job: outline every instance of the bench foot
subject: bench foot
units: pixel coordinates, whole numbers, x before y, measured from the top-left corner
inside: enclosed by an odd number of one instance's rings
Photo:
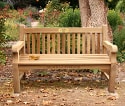
[[[109,73],[109,78],[108,91],[112,93],[116,92],[115,91],[115,83],[116,73],[116,69],[115,64],[112,64],[111,67],[111,69]]]
[[[20,91],[20,84],[19,71],[18,66],[19,65],[15,64],[13,66],[13,79],[14,89],[14,93],[19,93]]]

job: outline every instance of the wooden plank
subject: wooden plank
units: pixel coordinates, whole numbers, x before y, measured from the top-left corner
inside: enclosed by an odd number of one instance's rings
[[[26,65],[28,66],[21,64],[20,63],[19,68],[21,71],[24,71],[28,69],[37,69],[35,68],[42,69],[77,69],[75,70],[80,69],[96,69],[94,68],[109,70],[110,69],[110,65],[109,64],[105,64],[101,65],[102,64],[96,65],[86,65],[88,64],[84,65],[79,65],[81,64],[75,65],[70,64],[72,65],[68,64],[70,65],[34,65],[30,66],[32,65]]]
[[[37,54],[40,54],[40,33],[38,33],[37,36],[37,48],[36,46],[37,50]]]
[[[49,34],[56,33],[89,33],[87,32],[94,33],[102,33],[102,27],[91,27],[93,28],[89,27],[78,27],[80,28],[76,27],[71,27],[73,28],[69,27],[55,28],[31,28],[27,27],[24,29],[24,33],[51,33]]]
[[[83,33],[82,36],[82,54],[85,54],[85,49],[86,51],[85,46],[85,40],[86,42],[85,38],[86,40],[85,33]]]
[[[90,37],[90,33],[88,33],[87,36],[87,54],[90,54],[90,39],[91,41]]]
[[[20,91],[20,84],[19,71],[18,64],[14,63],[13,66],[13,80],[14,78],[13,82],[14,88],[14,93],[19,93]]]
[[[86,58],[87,59],[84,58],[80,60],[81,59],[69,59],[71,60],[67,59],[62,59],[64,58],[60,59],[56,58],[53,59],[47,58],[48,59],[42,58],[38,60],[21,60],[20,59],[19,64],[29,65],[27,64],[36,65],[34,64],[38,65],[36,64],[43,65],[97,65],[102,64],[100,65],[104,64],[102,65],[107,64],[111,64],[109,60],[110,59],[104,59],[106,60],[100,59],[95,59],[94,57],[95,60],[88,58],[90,59]]]
[[[29,55],[30,51],[30,34],[29,33],[26,35],[27,39],[27,52]]]
[[[55,34],[52,34],[52,54],[55,54]]]
[[[20,32],[19,35],[19,40],[24,41],[25,29],[25,25],[21,24],[20,23],[19,32]],[[29,33],[31,33],[30,31]]]
[[[65,46],[66,34],[62,34],[62,54],[65,54]]]
[[[30,55],[31,54],[27,55],[21,55],[20,57],[21,59],[25,59],[29,60],[29,56],[38,56],[42,59],[66,59],[71,60],[76,59],[80,60],[89,59],[95,59],[93,60],[100,59],[104,59],[102,60],[108,59],[110,62],[109,56],[106,54],[98,54],[100,55],[92,54],[94,55],[88,54],[89,55],[85,54],[46,54],[42,55],[38,54],[34,54]],[[91,61],[94,62],[96,61]]]
[[[103,25],[102,30],[102,43],[106,40],[108,40],[108,27],[105,25]],[[106,50],[103,45],[103,53],[106,53]]]
[[[114,64],[111,64],[111,69],[109,75],[109,81],[108,88],[109,92],[110,92],[114,93],[115,89],[115,85],[116,71],[116,64],[112,63]]]
[[[77,36],[77,54],[80,54],[80,33],[78,33]]]
[[[12,46],[12,52],[20,52],[20,51],[24,46],[25,45],[24,41],[18,41],[17,43]]]
[[[35,34],[32,34],[32,54],[36,53],[35,52]]]
[[[95,41],[96,43],[95,38],[95,33],[92,33],[92,54],[95,54],[96,48],[95,50],[96,45]]]
[[[57,34],[57,54],[60,54],[60,34]]]
[[[100,46],[100,33],[97,33],[97,53],[100,54],[100,49],[101,51]]]
[[[19,56],[22,58],[22,57],[26,57],[26,58],[30,56],[31,55],[39,56],[44,58],[44,57],[48,58],[46,57],[51,58],[52,57],[57,58],[55,57],[59,58],[58,57],[62,58],[66,57],[67,58],[72,58],[70,57],[74,58],[73,57],[79,58],[86,57],[91,57],[89,58],[93,57],[100,58],[101,57],[102,58],[106,58],[104,57],[109,58],[108,54],[23,54]]]
[[[72,37],[72,54],[75,54],[75,34],[73,32]]]
[[[70,34],[68,34],[67,37],[67,53],[70,54]]]
[[[50,34],[47,34],[47,54],[50,54]]]
[[[45,54],[45,34],[42,34],[42,54]]]

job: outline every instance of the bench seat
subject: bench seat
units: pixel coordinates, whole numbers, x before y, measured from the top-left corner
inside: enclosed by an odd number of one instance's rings
[[[90,54],[86,55],[88,54],[35,54],[35,56],[37,55],[41,57],[37,60],[33,60],[29,59],[30,54],[26,54],[24,55],[20,55],[20,59],[18,63],[20,65],[38,65],[36,64],[41,65],[65,65],[69,64],[72,65],[77,65],[81,64],[79,65],[90,64],[111,64],[109,57],[107,54],[94,54],[88,55]]]
[[[110,60],[108,55],[106,54],[92,54],[94,55],[86,54],[35,54],[36,57],[36,55],[40,56],[39,60],[33,60],[29,59],[30,54],[24,54],[26,55],[21,55],[18,64],[19,69],[23,71],[31,69],[50,69],[48,68],[53,69],[99,69],[110,70],[111,61]]]

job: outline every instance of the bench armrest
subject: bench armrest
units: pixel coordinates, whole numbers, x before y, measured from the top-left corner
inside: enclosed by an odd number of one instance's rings
[[[108,41],[104,41],[103,44],[105,48],[109,51],[113,53],[117,53],[118,51],[118,49],[116,45],[114,45]]]
[[[19,52],[24,46],[24,41],[18,41],[17,43],[12,46],[12,52]]]
[[[104,41],[103,44],[106,49],[109,53],[111,63],[117,63],[116,57],[118,49],[116,45],[114,45],[108,41]]]

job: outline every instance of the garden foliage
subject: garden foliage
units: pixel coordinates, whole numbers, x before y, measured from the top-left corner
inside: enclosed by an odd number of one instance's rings
[[[8,5],[3,6],[5,7],[0,8],[0,64],[1,64],[5,63],[5,59],[6,57],[5,56],[4,49],[3,49],[8,39],[8,37],[5,32],[6,30],[5,23],[6,19],[10,16],[7,14],[8,6]]]
[[[80,12],[78,8],[77,10],[77,8],[73,10],[74,9],[70,8],[60,14],[59,21],[59,26],[62,27],[80,27],[81,25]]]
[[[118,26],[118,25],[122,25],[123,23],[121,18],[119,14],[119,13],[114,10],[109,10],[108,12],[108,16],[107,16],[109,24],[110,24],[113,31],[115,31]]]
[[[118,47],[118,53],[117,58],[118,62],[124,62],[125,60],[125,26],[124,28],[115,30],[114,33],[114,37],[113,35],[114,40],[113,38],[114,44],[116,44]]]

